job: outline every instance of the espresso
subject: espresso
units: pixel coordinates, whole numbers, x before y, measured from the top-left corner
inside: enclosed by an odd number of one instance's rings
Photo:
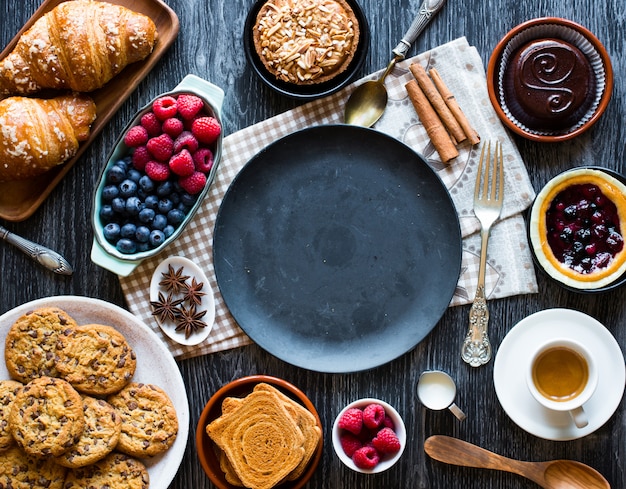
[[[532,376],[535,387],[544,397],[552,401],[563,402],[573,399],[582,393],[589,379],[589,372],[587,362],[581,354],[569,348],[559,346],[547,349],[537,357],[533,365]]]

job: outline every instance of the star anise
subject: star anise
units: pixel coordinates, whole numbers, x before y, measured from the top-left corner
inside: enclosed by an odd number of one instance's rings
[[[185,338],[187,338],[199,329],[206,327],[207,325],[202,319],[206,314],[207,310],[200,311],[198,312],[194,303],[188,309],[182,304],[178,310],[176,331],[185,331]]]
[[[161,323],[165,322],[168,319],[175,322],[178,312],[177,306],[184,301],[181,299],[174,299],[170,291],[166,297],[162,292],[158,292],[158,301],[150,301],[152,308],[152,315],[157,317]]]
[[[185,289],[183,299],[187,301],[190,304],[201,305],[202,301],[202,297],[206,295],[206,293],[202,292],[203,286],[203,282],[198,283],[195,277],[193,277],[191,283],[192,284],[185,283],[184,287]]]
[[[185,283],[189,276],[182,275],[184,267],[180,267],[177,271],[171,264],[168,264],[168,272],[162,272],[163,279],[159,282],[159,285],[164,286],[168,292],[173,292],[171,293],[176,294],[181,291],[185,287]]]

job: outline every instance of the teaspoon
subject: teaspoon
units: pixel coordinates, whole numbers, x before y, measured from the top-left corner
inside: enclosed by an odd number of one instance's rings
[[[512,459],[499,455],[477,446],[458,439],[441,435],[436,435],[428,438],[425,442],[424,449],[429,456],[441,462],[460,466],[498,470],[517,474],[533,481],[545,489],[611,489],[608,481],[596,470],[580,462],[569,460],[558,460],[542,462],[526,462]]]
[[[56,273],[63,275],[70,275],[74,272],[71,266],[61,255],[54,251],[12,233],[0,225],[0,239],[5,240],[16,247],[43,266],[48,269]]]
[[[345,106],[344,119],[346,123],[370,128],[382,115],[387,103],[388,97],[384,81],[397,62],[403,60],[413,43],[421,33],[434,15],[444,6],[445,0],[424,0],[419,9],[418,14],[400,42],[392,51],[394,56],[381,77],[377,80],[370,80],[357,87],[350,96]]]

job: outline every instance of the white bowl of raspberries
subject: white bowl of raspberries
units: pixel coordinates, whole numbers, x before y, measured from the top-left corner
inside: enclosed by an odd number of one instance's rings
[[[159,95],[137,113],[120,135],[101,175],[94,197],[92,221],[94,232],[94,240],[91,257],[95,263],[125,277],[143,260],[157,254],[178,237],[200,206],[215,176],[221,157],[223,137],[220,116],[224,93],[220,88],[194,75],[188,75],[173,91]]]
[[[365,398],[353,402],[348,405],[338,414],[333,425],[332,436],[333,447],[337,455],[345,465],[355,471],[363,473],[377,473],[387,470],[397,462],[402,454],[406,445],[406,430],[402,418],[394,408],[384,401],[372,398]]]

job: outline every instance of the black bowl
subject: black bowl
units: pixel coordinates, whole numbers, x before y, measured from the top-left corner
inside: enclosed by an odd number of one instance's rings
[[[346,70],[327,82],[311,85],[296,85],[279,80],[265,68],[254,47],[252,32],[258,13],[267,0],[257,0],[249,11],[244,28],[244,51],[247,59],[255,72],[265,84],[278,93],[285,96],[301,100],[311,100],[329,95],[343,88],[353,80],[365,61],[370,41],[370,34],[369,25],[361,8],[355,0],[346,0],[356,16],[359,26],[360,34],[356,52],[354,57]]]

